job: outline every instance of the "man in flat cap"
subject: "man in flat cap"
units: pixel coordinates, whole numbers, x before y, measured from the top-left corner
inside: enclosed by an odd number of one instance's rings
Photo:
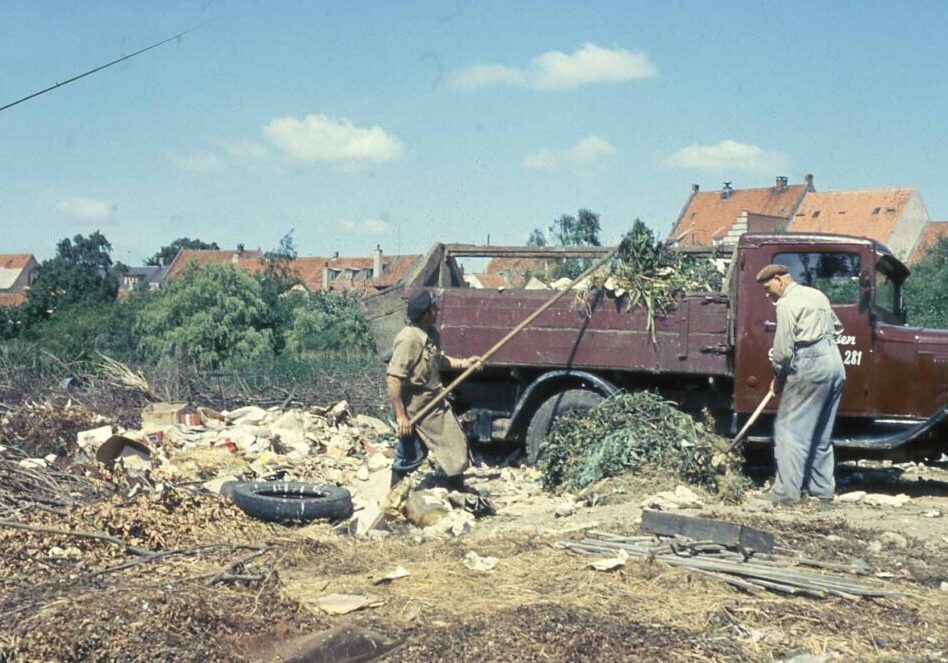
[[[463,473],[468,466],[468,450],[466,437],[459,423],[444,399],[412,426],[409,421],[442,391],[440,369],[445,368],[463,370],[480,361],[477,357],[462,359],[450,357],[441,352],[439,337],[434,325],[437,314],[437,303],[433,293],[424,289],[417,289],[409,294],[407,301],[407,324],[395,337],[393,353],[386,372],[387,393],[396,417],[399,440],[393,465],[391,483],[393,487],[422,464],[429,453],[446,487],[452,490],[464,490]]]
[[[831,502],[835,492],[834,455],[831,435],[845,380],[845,371],[835,339],[843,328],[827,297],[819,290],[796,283],[785,265],[771,264],[761,269],[756,278],[775,305],[777,323],[771,359],[775,375],[770,389],[781,396],[774,429],[776,472],[773,488],[760,497],[777,504],[790,504],[807,495]]]

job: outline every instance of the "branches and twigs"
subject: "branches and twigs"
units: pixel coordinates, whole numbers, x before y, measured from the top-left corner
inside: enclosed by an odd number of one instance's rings
[[[100,540],[104,541],[113,545],[121,546],[130,552],[137,555],[148,557],[154,555],[154,551],[133,546],[123,540],[113,536],[100,532],[73,530],[67,530],[55,528],[32,525],[16,521],[6,520],[0,520],[0,527],[5,527],[55,535],[66,537],[84,538]]]

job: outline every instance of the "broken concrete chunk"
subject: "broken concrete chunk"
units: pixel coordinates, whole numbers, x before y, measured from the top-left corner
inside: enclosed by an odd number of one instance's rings
[[[468,551],[464,556],[462,563],[469,569],[477,572],[481,572],[485,573],[490,572],[496,567],[499,561],[498,557],[488,556],[481,556],[473,551]]]
[[[316,601],[316,606],[321,610],[329,614],[338,615],[346,614],[363,609],[377,607],[384,605],[383,601],[371,595],[335,594],[331,594],[320,597]]]
[[[356,473],[356,479],[360,481],[367,481],[370,477],[370,473],[368,468],[364,465],[359,467]]]
[[[389,583],[397,579],[407,577],[410,575],[409,571],[402,566],[399,565],[393,570],[383,575],[372,580],[372,585],[377,585],[385,583]]]
[[[611,571],[623,567],[629,558],[628,553],[624,550],[620,549],[615,557],[601,559],[590,562],[587,566],[599,571]]]
[[[891,531],[887,531],[882,533],[879,537],[880,542],[894,546],[894,547],[903,549],[908,547],[908,541],[906,537],[896,532]]]
[[[835,497],[835,501],[845,503],[854,503],[859,502],[868,494],[864,491],[851,491],[851,492],[840,494]]]
[[[84,431],[80,431],[77,435],[77,444],[80,449],[90,454],[113,435],[112,426],[108,425]]]
[[[403,509],[405,515],[409,522],[417,527],[426,528],[436,524],[448,514],[452,512],[451,506],[440,496],[433,491],[414,491],[409,497]]]
[[[560,518],[572,516],[577,510],[577,506],[575,502],[564,502],[557,506],[554,512],[554,516]]]
[[[142,427],[148,429],[171,425],[176,425],[179,421],[179,414],[187,407],[187,403],[179,402],[174,402],[170,403],[164,402],[162,403],[152,403],[145,407],[142,412]]]
[[[391,466],[392,460],[383,453],[378,451],[369,456],[367,460],[367,467],[370,472],[375,472],[380,470],[387,469]]]
[[[267,411],[260,407],[251,405],[238,408],[232,411],[223,413],[228,422],[240,425],[254,425],[259,424],[265,420],[268,414]]]
[[[700,509],[704,506],[698,495],[685,486],[680,485],[673,491],[666,491],[649,497],[640,504],[641,508],[648,508],[660,510],[679,509]]]
[[[383,512],[379,502],[372,500],[364,500],[354,496],[353,499],[354,513],[350,521],[350,527],[349,531],[356,536],[363,536],[378,526],[382,520],[383,516]]]
[[[905,494],[892,495],[882,494],[868,494],[862,499],[862,503],[873,506],[884,506],[898,508],[903,506],[911,501],[911,498]]]

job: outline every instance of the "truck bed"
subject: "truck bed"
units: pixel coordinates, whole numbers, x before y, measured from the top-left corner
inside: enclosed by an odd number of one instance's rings
[[[632,371],[730,376],[732,372],[727,347],[728,299],[718,293],[694,293],[683,296],[679,308],[655,318],[655,342],[646,328],[647,319],[643,308],[624,311],[624,301],[603,296],[588,307],[570,292],[493,355],[486,364],[496,366],[523,366]],[[555,294],[549,290],[495,290],[460,288],[445,288],[439,302],[438,326],[444,351],[453,356],[482,355]]]

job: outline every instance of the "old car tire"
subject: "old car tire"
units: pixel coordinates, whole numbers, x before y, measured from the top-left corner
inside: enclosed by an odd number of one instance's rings
[[[603,400],[603,396],[595,392],[582,389],[570,389],[551,396],[541,404],[532,417],[527,430],[525,441],[525,460],[528,465],[536,465],[541,455],[540,446],[544,438],[548,433],[557,417],[567,412],[574,411],[587,411],[593,409]]]
[[[351,516],[353,509],[351,495],[348,490],[339,487],[292,481],[279,481],[277,482],[243,482],[230,486],[232,501],[248,515],[263,520],[273,522],[294,522],[303,523],[318,519],[340,520]]]

